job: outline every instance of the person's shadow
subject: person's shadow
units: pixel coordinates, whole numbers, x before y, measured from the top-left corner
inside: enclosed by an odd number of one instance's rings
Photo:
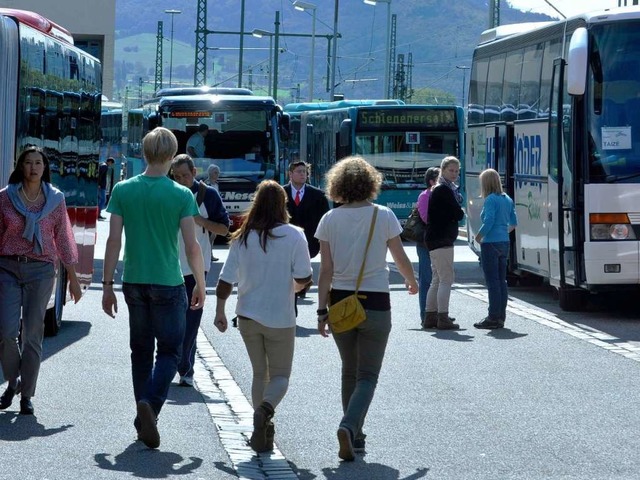
[[[368,463],[363,460],[357,460],[353,462],[341,462],[337,468],[323,468],[324,478],[328,480],[344,480],[356,478],[364,478],[380,480],[416,480],[425,477],[430,469],[425,467],[416,469],[414,473],[401,478],[399,470],[389,466],[376,463]]]
[[[36,415],[20,415],[16,412],[5,412],[0,415],[0,440],[16,442],[23,441],[36,437],[45,437],[57,434],[65,431],[74,425],[64,425],[54,428],[47,428],[38,422]]]
[[[98,453],[94,457],[97,467],[104,470],[126,472],[137,477],[158,479],[178,475],[190,474],[202,465],[203,459],[196,457],[189,457],[188,462],[180,454],[149,449],[140,442],[134,442],[121,453],[110,459],[111,455],[107,453]]]

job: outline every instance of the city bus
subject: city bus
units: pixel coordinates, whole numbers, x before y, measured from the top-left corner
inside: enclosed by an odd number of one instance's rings
[[[100,138],[101,66],[98,60],[75,47],[71,34],[61,26],[33,12],[4,8],[0,8],[0,36],[2,53],[0,57],[0,97],[3,103],[0,113],[1,142],[0,185],[5,186],[19,154],[26,146],[33,145],[43,148],[49,158],[52,183],[64,193],[79,252],[78,276],[83,288],[87,288],[92,281],[97,215],[97,172]],[[45,334],[56,335],[61,325],[63,307],[67,299],[67,282],[65,269],[58,265],[56,283],[45,317]]]
[[[444,156],[453,155],[463,160],[464,128],[464,113],[462,108],[457,106],[431,105],[372,104],[368,105],[342,106],[335,101],[337,107],[319,111],[302,112],[301,119],[300,150],[300,157],[312,165],[310,183],[323,187],[324,176],[335,162],[349,155],[360,155],[379,170],[383,176],[382,190],[376,202],[392,209],[401,222],[406,221],[421,191],[425,189],[425,174],[428,167],[439,166]]]
[[[248,89],[236,88],[190,87],[160,89],[150,101],[145,102],[141,112],[129,112],[129,137],[130,155],[141,152],[138,146],[144,134],[157,126],[162,126],[171,130],[177,137],[179,146],[178,153],[186,153],[186,146],[190,137],[197,132],[199,125],[206,124],[210,129],[205,141],[205,158],[194,158],[199,179],[206,179],[208,166],[215,163],[221,170],[219,181],[220,194],[232,221],[231,229],[237,228],[241,221],[241,215],[248,209],[258,183],[265,179],[272,179],[283,183],[284,173],[281,140],[288,133],[288,118],[283,113],[272,97],[256,96]],[[144,162],[141,155],[137,158],[139,165],[132,173],[138,173]],[[141,126],[139,130],[131,127],[132,123]]]
[[[108,157],[114,158],[114,180],[117,182],[121,177],[122,170],[123,148],[123,105],[118,102],[105,101],[105,96],[101,104],[101,117],[100,121],[101,137],[99,163],[105,163]]]
[[[503,26],[484,32],[473,54],[469,94],[466,172],[468,235],[471,248],[479,252],[474,236],[479,229],[482,204],[477,176],[484,168],[493,167],[501,173],[506,191],[515,201],[519,224],[513,235],[509,270],[515,280],[527,278],[546,281],[557,289],[560,306],[566,310],[576,310],[584,306],[588,293],[629,288],[636,290],[640,281],[640,68],[640,8],[635,7],[587,13],[557,22]]]

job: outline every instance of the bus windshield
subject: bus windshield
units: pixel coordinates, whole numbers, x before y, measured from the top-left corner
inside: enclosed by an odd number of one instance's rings
[[[417,132],[401,132],[365,134],[356,134],[355,147],[355,153],[362,156],[383,174],[383,187],[390,188],[412,188],[419,187],[424,188],[424,181],[426,170],[430,167],[439,165],[445,154],[458,155],[458,141],[456,133],[431,133],[415,131]]]
[[[247,108],[233,109],[227,105],[224,109],[209,109],[198,111],[191,106],[189,111],[174,107],[160,110],[161,122],[163,126],[173,131],[178,140],[178,152],[186,152],[189,139],[194,135],[199,135],[198,127],[204,124],[210,128],[204,139],[205,149],[204,157],[194,158],[199,178],[206,178],[208,166],[214,162],[220,169],[220,182],[241,182],[245,181],[256,182],[275,176],[275,156],[273,142],[272,124],[269,111],[264,109],[251,109]]]
[[[588,115],[589,137],[589,153],[591,180],[594,183],[640,183],[640,23],[635,21],[616,25],[606,24],[593,26],[590,30],[591,42],[589,80]]]

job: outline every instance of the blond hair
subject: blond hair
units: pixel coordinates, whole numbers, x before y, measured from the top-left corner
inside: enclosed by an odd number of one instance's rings
[[[482,171],[479,176],[481,191],[481,196],[485,198],[494,193],[497,194],[503,194],[503,191],[499,174],[496,170],[490,168]]]
[[[447,156],[442,160],[440,168],[442,172],[444,170],[451,164],[456,164],[459,168],[460,166],[460,161],[457,157],[453,156]]]
[[[143,139],[143,151],[144,157],[148,164],[162,164],[173,159],[178,149],[178,144],[175,135],[168,129],[161,127],[157,127],[147,133]]]

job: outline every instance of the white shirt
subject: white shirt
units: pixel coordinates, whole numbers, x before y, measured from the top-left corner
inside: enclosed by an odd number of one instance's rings
[[[364,255],[373,213],[373,206],[365,206],[356,208],[344,207],[333,208],[322,217],[314,236],[322,241],[327,241],[330,247],[333,264],[333,271],[332,288],[340,290],[355,290],[357,279]],[[376,223],[366,259],[364,272],[360,290],[375,292],[389,292],[389,270],[386,260],[388,240],[400,234],[402,229],[398,220],[393,212],[386,207],[378,205],[378,212]]]
[[[204,228],[196,224],[195,229],[196,238],[200,246],[204,260],[205,272],[208,272],[210,267],[212,254],[211,249],[211,243],[209,237],[209,232]],[[188,263],[184,241],[181,232],[178,232],[180,251],[180,263],[182,275],[185,276],[193,274]],[[204,202],[199,207],[199,212],[202,217],[207,218],[208,214]]]
[[[298,190],[295,188],[293,184],[291,184],[291,189],[292,197],[294,200],[295,202],[296,194],[298,191],[299,193],[299,200],[301,201],[304,195],[304,189],[305,189],[304,185]]]
[[[199,133],[194,133],[189,139],[187,143],[187,148],[192,147],[196,153],[196,158],[201,158],[205,156],[205,146],[204,137]]]
[[[220,274],[220,279],[231,284],[238,284],[237,291],[238,297],[235,314],[252,319],[270,328],[287,328],[294,327],[296,323],[294,300],[294,278],[302,279],[310,276],[312,271],[307,242],[302,229],[289,224],[283,224],[273,229],[272,233],[277,238],[268,238],[266,245],[267,253],[260,247],[258,234],[252,230],[247,239],[247,245],[237,240],[232,242],[227,259]]]

